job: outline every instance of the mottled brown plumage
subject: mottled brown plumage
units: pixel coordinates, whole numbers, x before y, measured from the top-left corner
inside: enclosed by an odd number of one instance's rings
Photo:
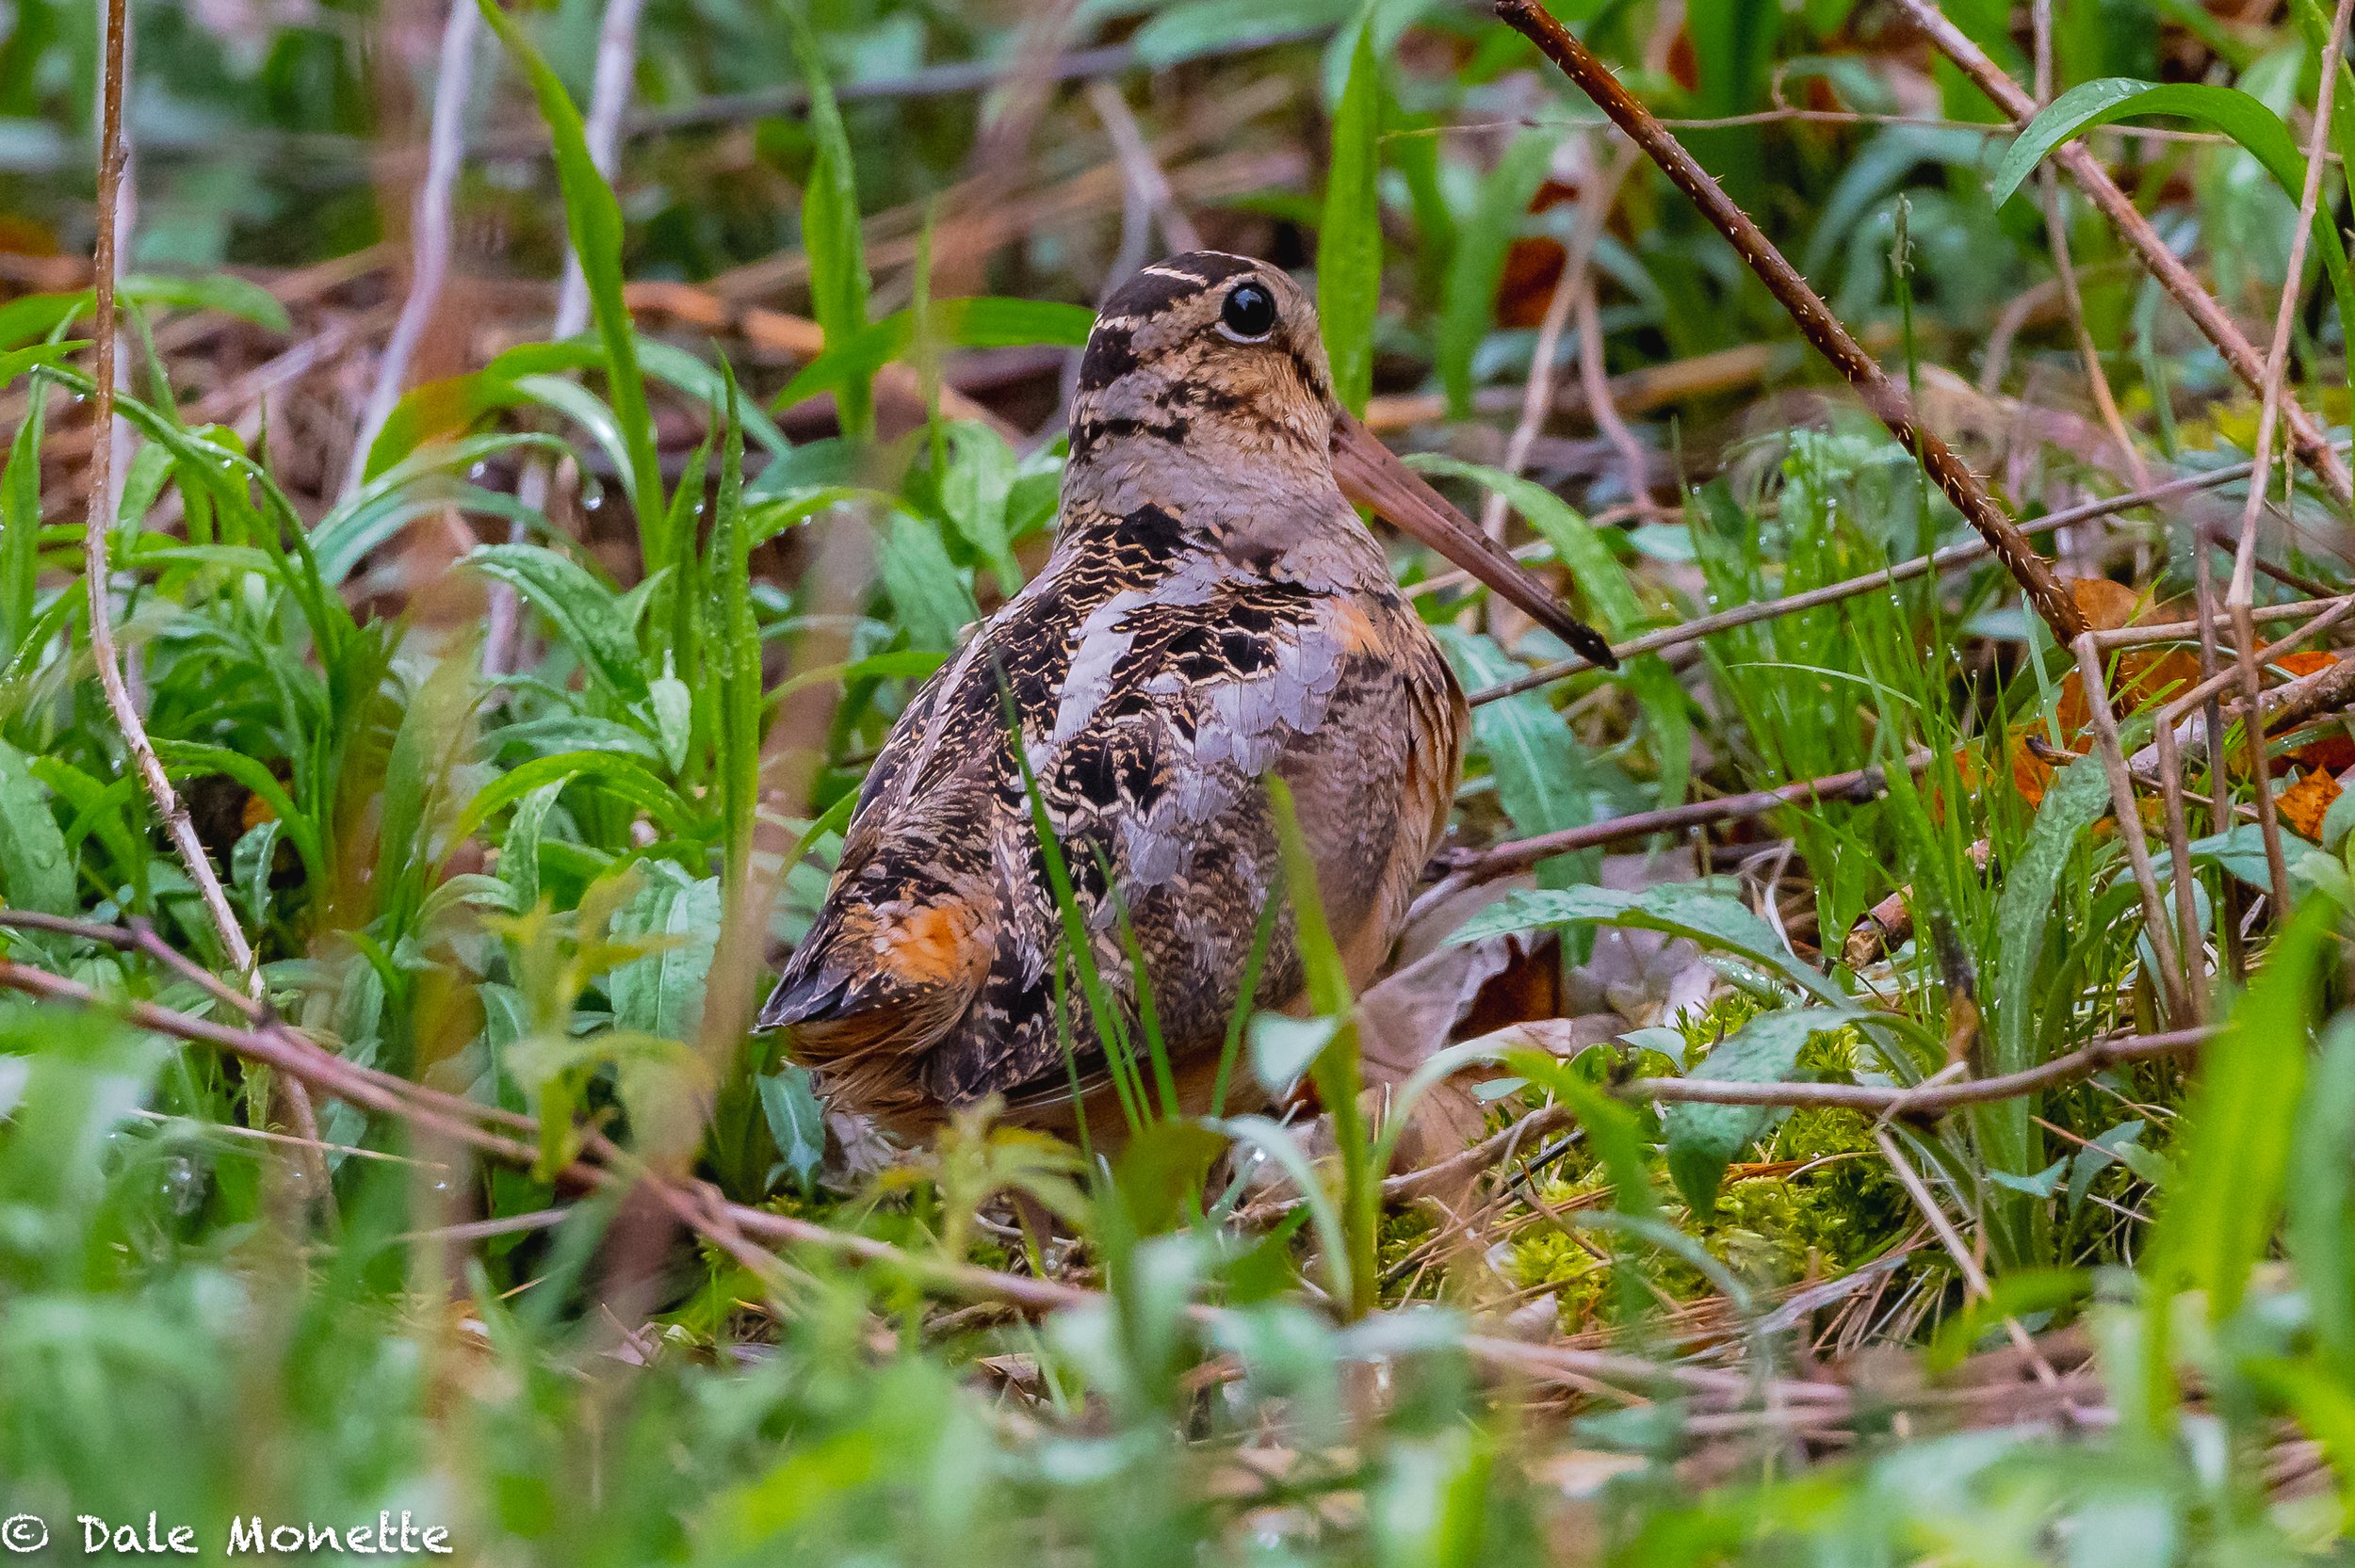
[[[1397,935],[1414,881],[1445,830],[1467,719],[1463,693],[1334,477],[1337,428],[1372,498],[1516,599],[1567,621],[1532,581],[1460,538],[1466,525],[1336,410],[1311,305],[1282,272],[1242,257],[1195,251],[1144,269],[1108,300],[1080,363],[1058,539],[1041,574],[989,620],[910,703],[861,793],[825,904],[761,1014],[839,1102],[911,1133],[994,1091],[1031,1121],[1068,1115],[1074,1061],[1084,1088],[1104,1082],[1104,1053],[1075,979],[1056,1018],[1061,917],[1036,832],[1025,761],[1069,871],[1096,963],[1124,1010],[1139,1005],[1121,914],[1142,954],[1154,1010],[1182,1080],[1205,1089],[1234,1009],[1257,923],[1280,872],[1265,779],[1280,776],[1293,790],[1330,920],[1356,981],[1371,978]],[[1254,1005],[1282,1009],[1299,996],[1302,967],[1283,919],[1262,967]]]

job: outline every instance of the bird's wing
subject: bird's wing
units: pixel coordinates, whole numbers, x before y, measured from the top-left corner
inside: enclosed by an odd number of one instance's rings
[[[986,974],[996,945],[998,908],[987,852],[975,847],[987,834],[991,807],[985,769],[967,749],[952,748],[945,770],[929,766],[960,694],[952,668],[927,685],[896,724],[865,784],[825,904],[756,1019],[759,1029],[789,1028],[799,1058],[828,1069],[863,1058],[919,1052],[956,1022]],[[926,788],[916,788],[921,773],[933,773]]]
[[[1263,779],[1330,719],[1331,702],[1351,670],[1349,606],[1331,594],[1237,573],[1206,571],[1110,594],[1074,622],[1062,680],[1020,703],[1024,753],[1104,991],[1130,1026],[1143,1018],[1134,960],[1142,958],[1156,1019],[1175,1055],[1221,1037],[1277,861]],[[998,845],[1005,886],[999,959],[965,1019],[936,1044],[926,1068],[936,1093],[956,1102],[998,1090],[1021,1099],[1057,1100],[1069,1094],[1068,1040],[1083,1075],[1101,1071],[1104,1051],[1081,978],[1070,966],[1064,917],[1032,819],[1033,795],[1009,752]],[[1287,937],[1262,970],[1265,991],[1281,987],[1293,964]],[[1062,1011],[1055,1007],[1057,962],[1064,962]]]

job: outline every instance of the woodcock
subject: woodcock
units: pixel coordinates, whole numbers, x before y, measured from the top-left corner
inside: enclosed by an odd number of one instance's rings
[[[1083,994],[1065,960],[1062,1027],[1056,1016],[1063,919],[1036,832],[1027,759],[1108,988],[1124,1009],[1139,1003],[1123,911],[1188,1108],[1205,1099],[1265,906],[1281,876],[1267,777],[1291,786],[1332,929],[1356,983],[1371,978],[1399,933],[1414,882],[1443,834],[1459,769],[1468,707],[1439,648],[1396,587],[1382,548],[1352,509],[1352,496],[1437,549],[1601,664],[1609,646],[1337,406],[1311,303],[1282,271],[1242,256],[1197,251],[1145,267],[1109,298],[1080,360],[1057,535],[1048,563],[918,692],[894,728],[863,788],[825,903],[760,1015],[838,1103],[908,1134],[995,1091],[1020,1121],[1068,1119],[1075,1075],[1089,1099],[1111,1081]],[[1275,927],[1252,1003],[1278,1010],[1297,1001],[1304,978],[1286,919]]]

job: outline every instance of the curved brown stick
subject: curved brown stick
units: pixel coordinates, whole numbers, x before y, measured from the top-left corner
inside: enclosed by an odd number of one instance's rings
[[[2072,600],[2015,523],[1950,448],[1922,423],[1906,393],[1892,380],[1741,207],[1731,201],[1666,128],[1629,93],[1612,72],[1535,0],[1496,0],[1499,18],[1532,40],[1647,154],[1730,242],[1816,348],[1856,390],[1862,401],[1913,456],[2004,563],[2059,642],[2068,644],[2088,628]]]

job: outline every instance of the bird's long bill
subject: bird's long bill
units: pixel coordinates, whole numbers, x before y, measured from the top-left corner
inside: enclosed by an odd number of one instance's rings
[[[1617,660],[1604,637],[1571,615],[1538,578],[1486,535],[1355,418],[1342,412],[1336,418],[1333,442],[1334,474],[1342,493],[1354,504],[1364,506],[1432,548],[1553,632],[1581,655],[1605,669],[1616,669]]]

